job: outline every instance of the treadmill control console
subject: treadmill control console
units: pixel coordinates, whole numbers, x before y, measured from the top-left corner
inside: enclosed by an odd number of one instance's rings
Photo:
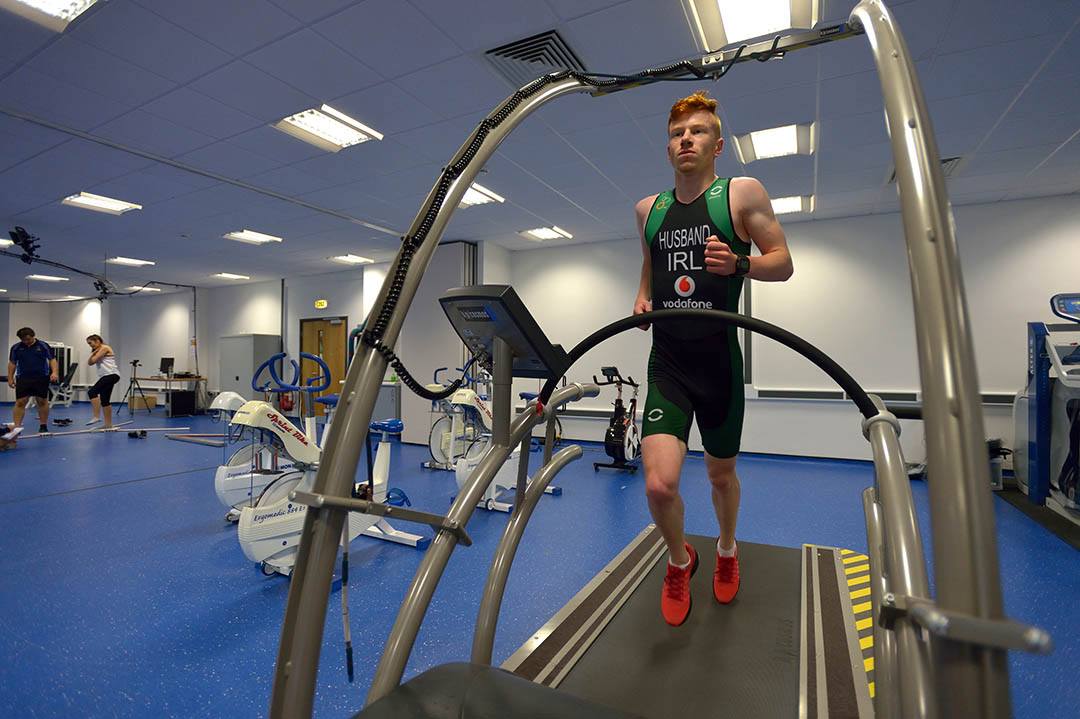
[[[545,379],[562,376],[569,363],[569,358],[561,346],[551,344],[512,287],[507,285],[476,285],[447,290],[440,302],[447,316],[460,338],[485,369],[491,371],[494,338],[498,337],[508,343],[513,354],[513,377]]]
[[[1074,322],[1080,323],[1080,293],[1064,293],[1053,296],[1050,302],[1052,311],[1059,317]]]

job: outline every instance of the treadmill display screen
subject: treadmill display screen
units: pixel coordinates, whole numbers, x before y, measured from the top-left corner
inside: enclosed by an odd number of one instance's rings
[[[487,310],[484,306],[473,306],[471,307],[459,307],[458,312],[462,318],[469,322],[491,322],[493,321]]]
[[[1054,313],[1060,317],[1074,321],[1080,322],[1080,294],[1057,294],[1051,300],[1051,307]]]

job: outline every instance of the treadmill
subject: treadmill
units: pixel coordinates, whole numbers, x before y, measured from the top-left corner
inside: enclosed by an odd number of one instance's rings
[[[285,613],[269,710],[272,719],[311,716],[337,549],[349,510],[429,524],[436,531],[402,604],[369,692],[364,717],[480,717],[771,716],[819,717],[862,714],[871,687],[875,717],[974,717],[1003,719],[1011,714],[1007,651],[1049,652],[1053,645],[1046,632],[1011,621],[1004,614],[981,402],[952,215],[930,118],[910,53],[895,19],[883,0],[859,0],[846,21],[793,30],[623,76],[567,70],[547,74],[518,89],[483,118],[441,172],[405,235],[380,290],[342,388],[342,401],[310,492],[294,492],[293,501],[308,505]],[[935,577],[933,596],[900,445],[898,418],[820,351],[794,335],[753,318],[710,310],[663,310],[617,320],[566,352],[549,344],[508,288],[462,288],[442,300],[444,308],[469,351],[494,370],[493,441],[445,516],[351,498],[352,484],[380,384],[389,366],[413,392],[431,401],[443,398],[457,387],[434,393],[412,376],[394,350],[405,318],[452,213],[487,160],[522,121],[546,103],[575,92],[601,97],[664,80],[720,80],[738,64],[786,59],[799,50],[865,34],[878,71],[893,154],[911,282],[926,436]],[[593,383],[556,388],[556,380],[590,348],[619,332],[675,316],[694,316],[755,331],[798,351],[835,379],[863,416],[861,430],[874,452],[875,482],[862,493],[869,561],[829,548],[787,549],[744,544],[740,562],[748,580],[731,606],[697,606],[688,625],[666,635],[655,610],[661,554],[648,533],[619,559],[631,562],[619,583],[604,576],[562,612],[502,668],[492,668],[491,650],[506,579],[525,526],[544,489],[563,466],[581,456],[580,447],[565,447],[553,455],[548,441],[543,464],[530,481],[520,460],[514,508],[492,563],[478,615],[470,662],[437,667],[400,685],[424,614],[455,546],[472,544],[466,527],[480,497],[511,453],[543,421],[553,433],[553,407],[600,391]],[[523,413],[511,418],[510,385],[514,376],[546,376],[545,388]],[[862,666],[875,672],[872,685],[858,671],[859,651],[873,645]],[[727,671],[692,674],[699,658]],[[849,626],[870,634],[853,641]]]
[[[540,716],[636,716],[654,719],[723,715],[750,719],[794,715],[859,719],[873,716],[871,695],[872,643],[869,558],[848,550],[810,545],[797,549],[740,542],[740,568],[745,580],[734,602],[724,607],[711,600],[711,575],[706,561],[692,579],[693,595],[700,598],[684,626],[670,627],[662,620],[658,606],[666,562],[666,547],[657,527],[649,525],[497,670],[489,665],[498,607],[513,557],[537,498],[558,469],[581,455],[580,447],[568,447],[546,463],[522,492],[495,556],[481,606],[471,663],[447,664],[419,675],[368,706],[357,717],[422,718]],[[506,375],[561,378],[571,361],[562,348],[550,344],[511,286],[487,285],[452,289],[439,301],[468,350],[496,377],[495,405],[509,402]],[[687,314],[714,320],[727,313],[679,310],[654,312],[653,321],[668,321]],[[688,535],[702,557],[711,557],[715,537]],[[565,393],[595,396],[600,389],[594,384],[564,387]],[[522,419],[539,421],[534,403],[517,420],[518,435],[524,430]],[[398,624],[387,646],[399,645]],[[741,316],[745,325],[765,325]],[[553,396],[545,407],[561,403]]]

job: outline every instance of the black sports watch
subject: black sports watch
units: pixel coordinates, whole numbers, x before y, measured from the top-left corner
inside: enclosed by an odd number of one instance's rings
[[[735,265],[733,276],[738,277],[746,276],[750,270],[750,260],[749,256],[743,255],[738,255]]]

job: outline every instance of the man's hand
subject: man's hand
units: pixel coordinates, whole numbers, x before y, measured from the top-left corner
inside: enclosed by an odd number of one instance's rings
[[[717,275],[728,276],[734,274],[736,266],[737,257],[728,244],[719,240],[716,235],[708,237],[704,254],[706,271]]]
[[[633,314],[636,315],[652,311],[652,303],[649,299],[639,298],[635,304]],[[637,326],[639,329],[645,331],[649,329],[651,323],[646,323]]]
[[[58,383],[59,378],[58,373],[54,372],[50,374],[50,382],[56,384],[54,383]]]
[[[15,379],[13,375],[9,375],[7,379],[7,383],[8,385],[11,389],[15,389],[16,385]]]

